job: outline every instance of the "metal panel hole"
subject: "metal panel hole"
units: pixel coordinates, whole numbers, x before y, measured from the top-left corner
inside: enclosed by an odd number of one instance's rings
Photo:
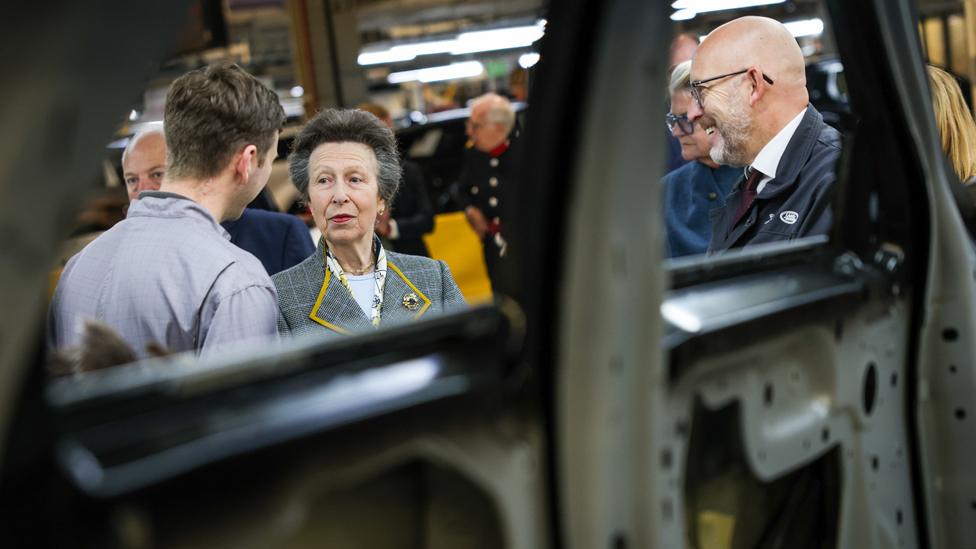
[[[957,408],[954,414],[957,420],[964,420],[966,417],[966,410],[963,408]]]
[[[671,468],[673,460],[672,453],[670,449],[664,449],[661,454],[661,467],[666,470]]]
[[[829,441],[830,436],[830,432],[829,427],[824,427],[821,433],[821,441],[825,443]]]
[[[958,340],[958,331],[954,328],[950,327],[943,330],[942,335],[943,339],[948,342],[952,342]]]
[[[871,461],[871,466],[872,470],[877,471],[879,468],[879,460],[878,456],[872,456]]]
[[[766,406],[771,406],[773,402],[774,398],[774,388],[772,383],[766,383],[764,387],[763,394],[763,400]]]
[[[628,545],[627,546],[627,541],[625,536],[618,533],[612,539],[610,545],[611,549],[626,549]]]
[[[874,409],[877,395],[877,367],[873,362],[868,364],[863,383],[862,400],[863,410],[866,415],[871,415]]]
[[[896,387],[897,386],[898,378],[898,374],[896,373],[892,373],[891,376],[890,383],[892,387]]]
[[[900,526],[903,522],[903,514],[901,510],[902,509],[897,509],[896,512],[896,523]]]
[[[949,370],[951,374],[956,374],[958,370],[957,366],[953,364],[952,363],[949,367]]]
[[[976,500],[972,500],[970,503],[971,508],[974,510],[976,510]]]

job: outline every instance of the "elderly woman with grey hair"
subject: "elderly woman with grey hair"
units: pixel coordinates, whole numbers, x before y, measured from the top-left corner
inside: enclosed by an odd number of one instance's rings
[[[280,312],[279,331],[284,334],[327,333],[351,334],[378,327],[405,323],[438,313],[464,308],[465,302],[445,262],[386,251],[375,233],[378,220],[390,206],[398,189],[401,171],[394,135],[391,130],[371,114],[364,111],[328,109],[321,112],[310,121],[295,139],[289,160],[291,179],[310,208],[315,224],[322,234],[316,252],[301,263],[272,277],[277,289]]]

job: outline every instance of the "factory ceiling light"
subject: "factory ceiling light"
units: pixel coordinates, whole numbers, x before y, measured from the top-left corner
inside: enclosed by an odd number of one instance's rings
[[[539,20],[533,25],[485,30],[461,33],[452,39],[400,44],[384,49],[366,48],[358,55],[358,64],[362,66],[396,63],[413,60],[420,55],[445,54],[458,55],[525,47],[530,46],[544,36],[546,20]]]
[[[670,5],[677,11],[670,18],[675,21],[693,19],[697,14],[718,11],[724,11],[744,8],[778,4],[784,3],[786,0],[677,0]]]
[[[407,71],[395,72],[388,75],[387,81],[392,84],[397,84],[415,81],[426,83],[474,77],[481,75],[484,71],[484,67],[480,62],[474,61],[470,61],[441,66]]]

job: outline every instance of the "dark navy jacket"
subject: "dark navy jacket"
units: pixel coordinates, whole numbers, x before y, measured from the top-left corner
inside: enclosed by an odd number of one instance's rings
[[[258,257],[270,276],[298,264],[315,252],[315,245],[312,240],[308,229],[302,221],[293,215],[250,208],[246,208],[239,220],[223,222],[222,226],[231,234],[231,242]]]
[[[429,252],[421,236],[433,231],[434,225],[433,209],[427,193],[426,184],[420,167],[417,163],[407,160],[401,162],[402,174],[401,184],[392,205],[392,217],[397,223],[399,239],[392,241],[392,249],[398,253],[423,256],[429,256]]]
[[[742,176],[742,169],[722,165],[713,169],[697,161],[691,161],[665,176],[663,180],[664,188],[664,211],[666,223],[667,257],[678,257],[693,254],[703,254],[707,249],[711,234],[710,211],[725,205],[727,196],[733,186]]]
[[[831,190],[836,178],[836,164],[841,151],[841,134],[823,122],[822,115],[812,106],[808,106],[805,114],[786,148],[777,168],[777,176],[766,184],[748,210],[734,227],[732,221],[741,200],[741,188],[745,177],[739,180],[728,197],[725,206],[710,212],[712,231],[709,254],[747,245],[791,240],[807,236],[825,234],[829,231],[832,223]]]

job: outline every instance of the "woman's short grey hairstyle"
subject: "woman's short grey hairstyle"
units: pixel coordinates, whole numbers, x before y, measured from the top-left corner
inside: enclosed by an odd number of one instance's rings
[[[690,92],[691,88],[690,83],[690,73],[692,61],[688,60],[677,65],[672,72],[668,90],[669,90],[669,96],[673,97],[676,92],[681,91],[686,91]]]
[[[398,189],[401,177],[401,169],[395,137],[392,131],[372,114],[362,110],[344,109],[324,109],[308,122],[295,139],[289,157],[289,170],[292,181],[299,191],[303,200],[308,202],[309,168],[310,155],[321,144],[349,142],[363,144],[371,148],[377,159],[377,172],[379,194],[386,201],[387,207],[391,206]]]

